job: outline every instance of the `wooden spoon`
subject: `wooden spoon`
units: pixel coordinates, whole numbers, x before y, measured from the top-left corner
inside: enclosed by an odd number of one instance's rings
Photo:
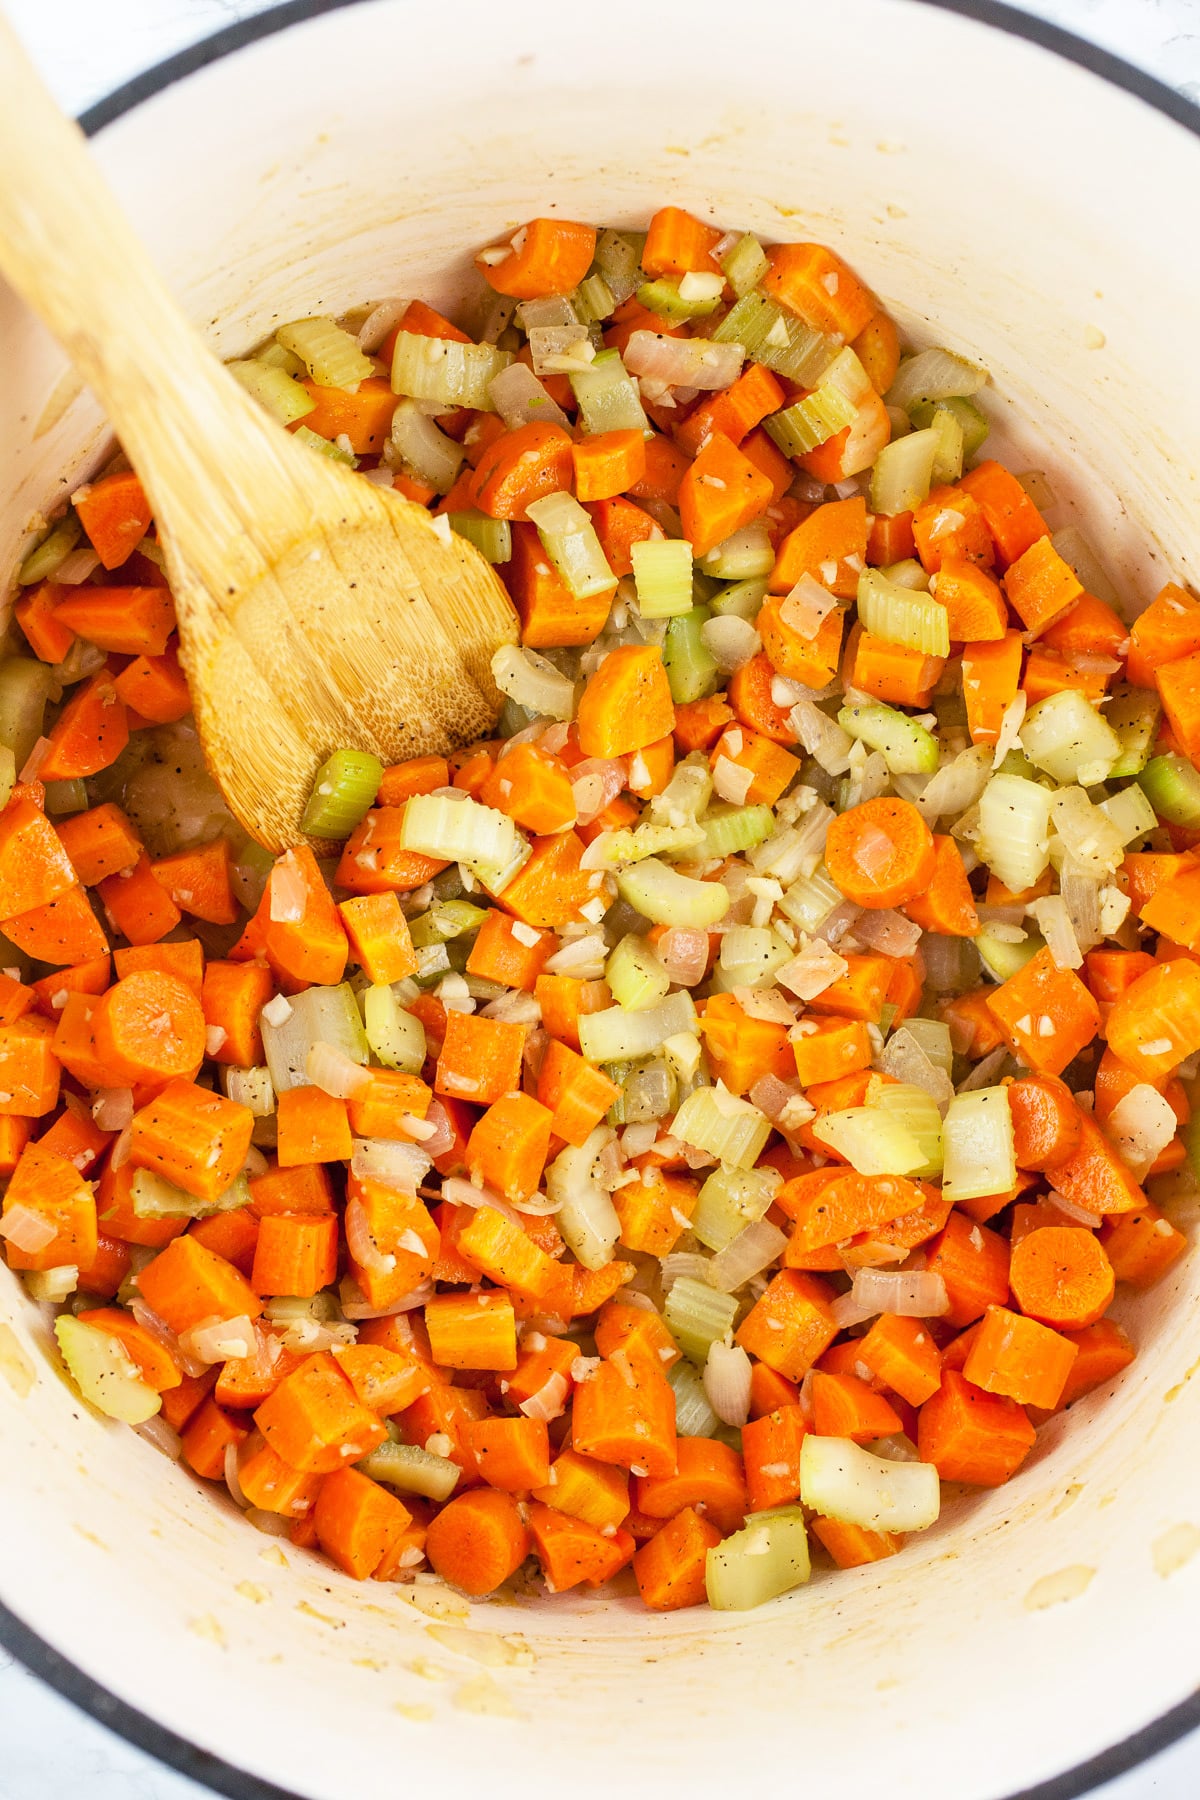
[[[495,648],[518,637],[512,604],[491,567],[467,541],[440,535],[426,511],[298,444],[261,410],[207,349],[175,304],[89,155],[79,129],[58,110],[6,22],[0,17],[0,271],[59,340],[100,400],[143,482],[161,533],[198,728],[210,767],[236,817],[259,842],[275,851],[301,839],[300,820],[320,761],[337,748],[368,749],[387,762],[457,747],[491,728],[501,701],[489,671]]]

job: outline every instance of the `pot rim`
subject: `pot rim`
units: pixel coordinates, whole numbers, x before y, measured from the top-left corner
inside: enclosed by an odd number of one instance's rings
[[[227,1800],[304,1800],[304,1796],[239,1768],[171,1730],[122,1700],[76,1666],[0,1601],[0,1648],[77,1708],[138,1749]],[[1200,138],[1200,105],[1143,70],[1069,30],[997,0],[907,0],[991,27],[1060,57],[1139,100]],[[245,47],[321,15],[373,0],[287,0],[223,28],[144,70],[84,111],[77,122],[89,138],[182,80]],[[1008,1796],[1006,1800],[1076,1800],[1147,1761],[1200,1727],[1200,1690],[1134,1734],[1056,1776]]]

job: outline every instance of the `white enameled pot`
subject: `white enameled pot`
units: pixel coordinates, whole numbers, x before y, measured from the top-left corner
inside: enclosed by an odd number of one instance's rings
[[[1197,575],[1200,388],[1194,351],[1200,244],[1190,218],[1200,183],[1199,115],[1129,69],[985,0],[946,8],[916,0],[692,0],[692,5],[471,0],[433,9],[402,0],[288,6],[189,54],[98,110],[94,150],[187,308],[222,354],[241,353],[283,319],[401,293],[451,305],[468,283],[470,249],[539,212],[634,225],[667,199],[772,239],[817,237],[841,249],[919,343],[935,340],[987,361],[999,441],[1015,468],[1042,467],[1136,610],[1164,578]],[[1124,1378],[1047,1427],[1027,1465],[1006,1488],[953,1501],[940,1524],[883,1566],[821,1579],[753,1615],[647,1615],[633,1602],[586,1597],[475,1608],[469,1630],[524,1639],[532,1660],[480,1670],[502,1653],[494,1638],[447,1634],[387,1585],[352,1583],[306,1553],[280,1549],[136,1436],[87,1412],[47,1360],[48,1320],[0,1270],[0,1313],[33,1370],[29,1391],[4,1337],[0,1365],[0,1639],[98,1714],[228,1794],[334,1800],[361,1793],[713,1797],[751,1781],[761,1794],[965,1800],[1079,1792],[1200,1719],[1200,1556],[1200,1389],[1194,1256],[1152,1294],[1120,1310],[1141,1354]],[[6,293],[0,296],[0,563],[8,568],[33,521],[101,454],[104,427],[85,397],[52,422],[63,358]]]

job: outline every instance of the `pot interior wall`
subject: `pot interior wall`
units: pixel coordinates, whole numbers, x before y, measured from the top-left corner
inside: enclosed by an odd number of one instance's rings
[[[1200,149],[1184,129],[1064,61],[982,26],[906,0],[851,0],[837,8],[785,10],[766,0],[677,14],[617,0],[604,15],[525,0],[500,10],[467,0],[449,18],[380,0],[299,25],[202,71],[106,129],[96,149],[192,315],[224,355],[242,352],[282,319],[400,293],[458,303],[474,284],[465,250],[539,212],[633,224],[666,199],[772,238],[821,237],[844,250],[918,343],[936,339],[988,363],[997,443],[1015,468],[1042,467],[1137,611],[1164,578],[1194,575],[1200,405],[1186,359],[1198,273],[1195,237],[1182,241],[1172,195],[1196,188]],[[1197,1277],[1191,1264],[1126,1313],[1142,1354],[1111,1397],[1097,1394],[1047,1429],[1027,1467],[1007,1489],[954,1499],[941,1524],[892,1563],[815,1583],[756,1615],[649,1617],[624,1598],[476,1607],[467,1627],[415,1611],[403,1590],[348,1582],[318,1561],[261,1536],[142,1442],[88,1414],[47,1361],[48,1321],[0,1274],[0,1309],[28,1360],[31,1389],[0,1336],[0,1535],[5,1544],[0,1599],[91,1676],[215,1755],[319,1800],[391,1772],[511,1795],[565,1777],[581,1795],[611,1791],[614,1781],[716,1795],[753,1759],[760,1779],[881,1781],[896,1800],[993,1800],[1095,1755],[1181,1701],[1200,1681],[1194,1620],[1200,1561],[1164,1579],[1166,1562],[1191,1543],[1200,1398],[1189,1331]],[[85,396],[47,427],[62,358],[8,295],[1,296],[7,379],[0,389],[0,555],[7,567],[28,528],[100,454],[104,427]],[[1067,1568],[1078,1597],[1049,1609],[1028,1604],[1034,1585]],[[1154,1642],[1155,1655],[1114,1656],[1114,1644]]]

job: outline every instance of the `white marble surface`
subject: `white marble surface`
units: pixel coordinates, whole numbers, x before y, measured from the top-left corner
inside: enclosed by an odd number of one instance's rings
[[[233,21],[267,9],[268,0],[5,0],[5,7],[61,101],[73,111],[81,111],[135,73]],[[205,1790],[158,1764],[77,1711],[0,1653],[0,1800],[177,1800],[200,1800]],[[1027,0],[1026,9],[1055,21],[1142,66],[1200,101],[1200,0]],[[1200,1791],[1200,1737],[1199,1733],[1095,1793],[1095,1800],[1193,1800]]]

